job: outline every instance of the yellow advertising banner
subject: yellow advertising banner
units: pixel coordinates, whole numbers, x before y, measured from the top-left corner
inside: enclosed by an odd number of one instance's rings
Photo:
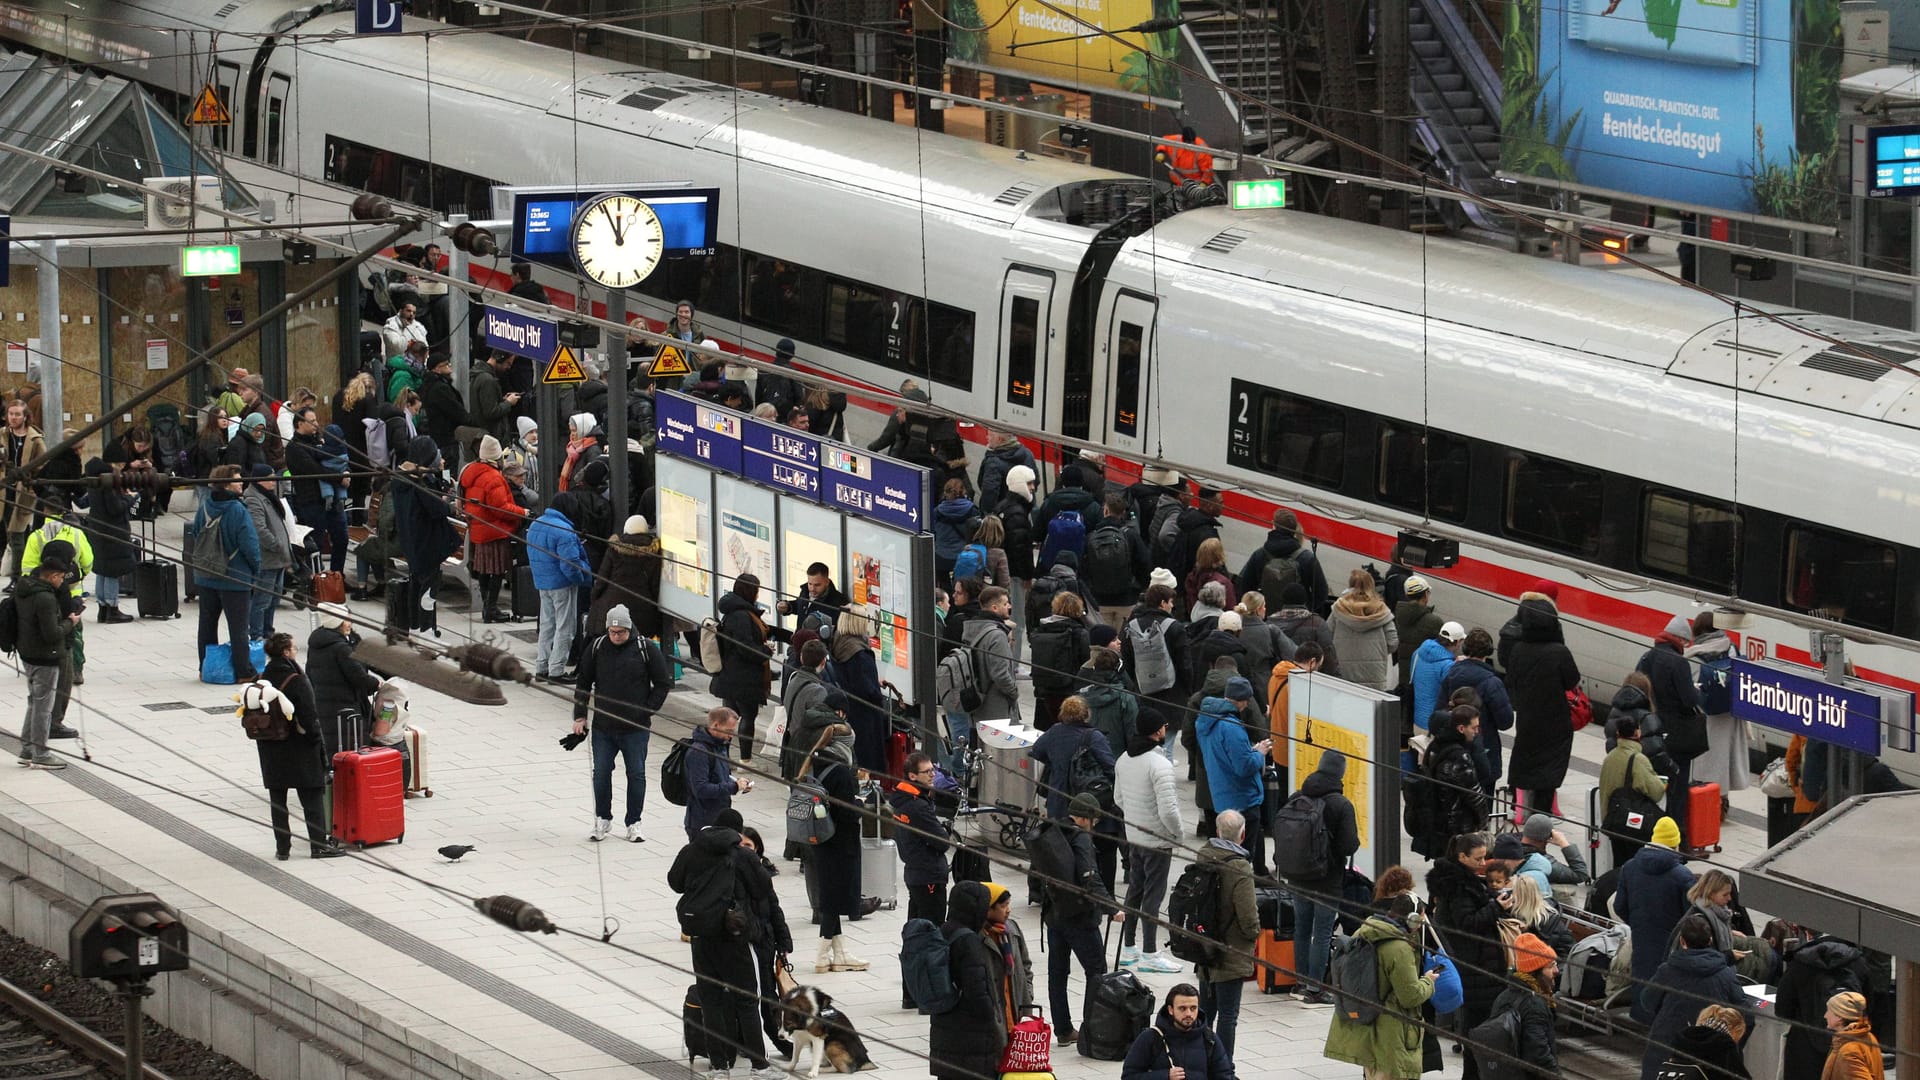
[[[1040,82],[1050,86],[1165,101],[1178,99],[1179,76],[1174,64],[1179,55],[1179,30],[1146,33],[1120,32],[1151,20],[1178,20],[1180,0],[947,0],[948,18],[954,26],[979,28],[971,31],[951,29],[949,57],[952,63]]]
[[[1371,741],[1367,733],[1332,723],[1297,711],[1294,718],[1293,762],[1289,773],[1297,790],[1301,782],[1318,768],[1322,756],[1329,750],[1339,750],[1349,761],[1342,780],[1342,792],[1353,805],[1356,818],[1356,829],[1364,847],[1369,845],[1369,814],[1372,803],[1370,784]]]

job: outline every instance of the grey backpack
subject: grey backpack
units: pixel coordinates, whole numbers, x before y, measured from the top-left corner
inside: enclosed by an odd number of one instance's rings
[[[1142,627],[1140,619],[1129,619],[1125,624],[1126,639],[1133,656],[1134,672],[1141,693],[1152,694],[1171,688],[1177,681],[1175,667],[1167,637],[1174,624],[1173,619],[1155,619],[1150,626]]]

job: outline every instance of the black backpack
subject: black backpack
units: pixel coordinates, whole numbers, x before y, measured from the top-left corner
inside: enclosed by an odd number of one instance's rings
[[[1130,546],[1124,526],[1104,523],[1087,535],[1081,562],[1081,575],[1099,598],[1124,595],[1133,591],[1134,580]]]
[[[938,925],[926,919],[908,919],[901,932],[902,944],[900,956],[903,989],[921,1015],[940,1015],[958,1006],[960,994],[951,977],[950,949],[972,935],[974,931],[962,930],[951,944],[944,938]]]
[[[736,902],[737,880],[738,876],[730,857],[717,861],[699,877],[688,882],[686,891],[679,897],[675,909],[682,932],[691,937],[718,940],[737,940],[746,930],[746,921]]]
[[[1523,1026],[1516,1009],[1509,1009],[1472,1028],[1467,1034],[1468,1044],[1485,1049],[1488,1053],[1476,1053],[1475,1057],[1482,1080],[1520,1080],[1531,1072],[1517,1060]]]
[[[1078,670],[1087,660],[1084,648],[1075,648],[1075,625],[1072,621],[1038,623],[1029,636],[1032,682],[1037,693],[1052,695],[1071,693],[1076,686]]]
[[[662,796],[674,805],[687,806],[690,796],[687,759],[690,751],[690,740],[682,739],[677,741],[662,762],[659,786]]]
[[[1371,1025],[1383,1011],[1379,982],[1377,946],[1369,939],[1354,934],[1334,943],[1328,968],[1328,978],[1335,996],[1338,1013],[1350,1022],[1362,1025]]]
[[[1329,875],[1332,859],[1330,834],[1325,818],[1325,799],[1297,792],[1277,812],[1273,828],[1275,847],[1275,868],[1281,876],[1294,880],[1309,881],[1324,879]]]
[[[1223,874],[1216,866],[1195,862],[1186,868],[1169,894],[1168,920],[1174,928],[1170,935],[1170,950],[1176,958],[1197,964],[1213,965],[1224,957]]]
[[[0,654],[11,656],[16,653],[18,648],[20,625],[20,616],[16,599],[11,593],[0,599]]]
[[[1046,905],[1062,918],[1073,919],[1093,911],[1092,901],[1084,895],[1075,873],[1075,860],[1071,843],[1063,827],[1051,821],[1043,821],[1027,835],[1030,874],[1041,883]]]
[[[1103,814],[1117,817],[1119,812],[1114,789],[1114,774],[1111,768],[1102,763],[1090,744],[1096,733],[1089,731],[1068,763],[1067,793],[1070,797],[1084,793],[1092,796],[1099,801]]]
[[[1290,556],[1271,556],[1266,560],[1258,580],[1258,589],[1266,599],[1269,610],[1278,610],[1282,603],[1281,598],[1286,587],[1304,582],[1303,564],[1307,549],[1302,548]]]

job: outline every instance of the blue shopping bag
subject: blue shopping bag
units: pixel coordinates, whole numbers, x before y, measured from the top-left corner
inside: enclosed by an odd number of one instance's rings
[[[1461,1008],[1464,1003],[1464,990],[1460,975],[1453,961],[1443,953],[1426,953],[1422,971],[1438,970],[1434,990],[1429,1000],[1437,1015],[1445,1015]]]
[[[205,683],[220,685],[231,685],[237,682],[235,675],[230,646],[224,643],[208,646],[201,663],[200,680]],[[249,654],[255,673],[263,672],[265,665],[264,642],[256,641],[250,643]]]

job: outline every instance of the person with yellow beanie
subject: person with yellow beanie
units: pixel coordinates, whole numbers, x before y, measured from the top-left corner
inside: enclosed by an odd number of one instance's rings
[[[1549,945],[1535,934],[1523,933],[1515,937],[1510,951],[1515,965],[1510,984],[1495,1000],[1488,1023],[1492,1024],[1509,1012],[1516,1013],[1521,1023],[1513,1054],[1540,1076],[1555,1076],[1558,1069],[1554,1013],[1556,1008],[1554,992],[1558,976],[1557,956]]]
[[[1667,945],[1682,917],[1691,909],[1687,894],[1696,880],[1676,849],[1682,840],[1679,827],[1670,817],[1661,817],[1654,827],[1651,842],[1620,867],[1614,902],[1616,913],[1630,926],[1632,945],[1632,975],[1637,986],[1644,987],[1666,957]],[[1646,1004],[1644,992],[1634,992],[1630,1013],[1642,1025],[1651,1023],[1654,1011]]]
[[[1836,1034],[1820,1080],[1884,1080],[1883,1056],[1866,1014],[1866,999],[1859,992],[1845,991],[1832,996],[1826,1004],[1825,1021],[1827,1028]]]
[[[1006,1010],[1009,1030],[1035,1005],[1031,962],[1023,932],[1011,916],[1012,894],[1006,887],[993,882],[982,882],[988,891],[989,903],[986,921],[982,933],[1001,960],[996,976],[1001,980],[1001,999]]]

